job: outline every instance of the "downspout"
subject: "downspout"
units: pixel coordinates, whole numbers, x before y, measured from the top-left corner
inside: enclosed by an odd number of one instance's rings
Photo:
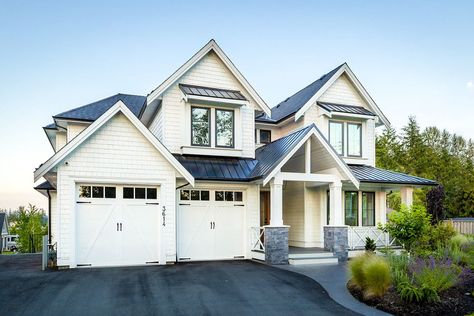
[[[51,228],[51,199],[50,190],[48,189],[46,190],[48,197],[48,242],[50,245],[52,241]]]

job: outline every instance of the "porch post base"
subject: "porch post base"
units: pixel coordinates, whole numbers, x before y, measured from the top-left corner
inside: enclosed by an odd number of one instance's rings
[[[282,225],[284,226],[265,226],[265,238],[264,242],[265,250],[265,262],[269,264],[276,265],[284,265],[288,264],[289,250],[288,240],[289,226]]]
[[[337,258],[339,262],[348,260],[348,226],[324,226],[324,249],[327,251],[332,251]]]

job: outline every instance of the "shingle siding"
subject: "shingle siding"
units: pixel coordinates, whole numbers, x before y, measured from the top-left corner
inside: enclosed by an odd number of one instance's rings
[[[58,265],[73,265],[75,261],[75,179],[90,179],[90,182],[105,180],[110,181],[111,184],[129,181],[155,181],[160,184],[161,195],[165,200],[161,202],[167,209],[167,220],[168,224],[165,229],[166,241],[166,260],[174,261],[176,252],[175,245],[175,194],[176,172],[170,164],[128,120],[123,114],[117,114],[60,163],[58,168],[57,189],[61,193],[58,197],[57,207],[59,211],[57,216],[59,224],[56,238],[60,244],[58,258]],[[68,165],[63,164],[67,161]]]
[[[162,109],[161,117],[157,116],[150,126],[150,129],[158,138],[160,133],[160,125],[164,127],[161,136],[166,147],[173,153],[179,154],[183,145],[190,146],[190,109],[189,104],[186,105],[183,99],[183,94],[180,90],[179,83],[221,88],[240,91],[249,102],[249,106],[243,106],[236,110],[235,133],[235,142],[236,148],[242,148],[242,157],[248,157],[253,158],[255,154],[254,133],[255,126],[254,117],[254,111],[256,103],[218,57],[215,53],[211,52],[203,58],[182,76],[179,81],[166,90],[163,94]],[[215,127],[212,123],[211,130],[211,137],[214,137]],[[216,154],[211,147],[209,149],[209,155]]]

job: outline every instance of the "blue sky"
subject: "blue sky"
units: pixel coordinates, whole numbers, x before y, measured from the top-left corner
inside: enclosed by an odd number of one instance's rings
[[[0,208],[13,208],[31,202],[46,208],[46,199],[33,190],[33,170],[53,153],[41,127],[51,122],[51,115],[118,93],[146,94],[159,84],[210,39],[215,39],[268,104],[272,106],[343,62],[347,62],[395,127],[405,124],[409,115],[415,115],[422,126],[433,125],[458,133],[468,138],[474,138],[474,39],[474,2],[422,1],[236,1],[232,2],[216,1],[183,2],[135,1],[10,1],[1,3],[0,15]]]

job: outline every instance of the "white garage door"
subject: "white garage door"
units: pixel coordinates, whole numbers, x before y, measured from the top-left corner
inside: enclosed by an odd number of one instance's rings
[[[159,187],[105,185],[94,185],[82,184],[77,186],[76,227],[76,261],[78,266],[108,266],[131,265],[141,265],[149,263],[159,263],[159,232],[160,226]]]
[[[181,190],[179,195],[178,226],[178,261],[204,260],[242,259],[245,255],[244,242],[245,234],[244,227],[245,205],[242,191],[222,191],[200,190]]]

